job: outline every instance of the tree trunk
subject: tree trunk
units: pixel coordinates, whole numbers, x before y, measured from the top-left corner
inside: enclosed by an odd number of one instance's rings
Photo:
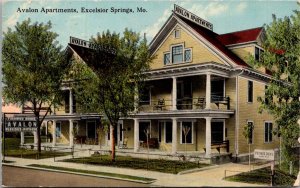
[[[114,130],[115,126],[113,126],[115,125],[111,126],[111,133],[112,131],[111,138],[112,139],[111,146],[111,159],[114,163],[115,161],[115,145]]]
[[[38,154],[41,154],[41,137],[40,132],[41,124],[39,118],[39,114],[37,114],[36,117],[37,132],[36,135],[37,133],[37,138],[38,138],[37,142],[37,146]]]

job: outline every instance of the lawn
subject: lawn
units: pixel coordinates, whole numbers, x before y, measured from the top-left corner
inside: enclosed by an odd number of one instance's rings
[[[32,165],[27,165],[29,166],[42,168],[49,169],[59,170],[69,172],[73,172],[89,174],[104,176],[108,177],[123,178],[121,179],[135,180],[142,181],[146,183],[150,183],[154,181],[154,179],[142,177],[133,176],[121,174],[114,173],[102,172],[86,170],[78,169],[69,168],[63,167],[51,166],[47,165],[31,164]]]
[[[148,159],[135,158],[127,156],[117,156],[115,162],[112,162],[110,156],[108,155],[103,155],[101,156],[96,156],[80,158],[68,159],[62,160],[65,162],[83,163],[88,164],[107,166],[125,168],[142,169],[161,172],[177,174],[179,172],[191,169],[200,168],[202,168],[210,165],[207,164],[198,163],[186,161],[178,161],[159,159],[152,159],[146,160]]]
[[[270,185],[271,178],[270,176],[271,172],[270,167],[267,167],[255,170],[254,170],[250,172],[246,172],[236,175],[227,177],[226,180],[238,182],[252,183],[255,184],[266,184]],[[296,179],[296,177],[292,175],[287,174],[282,171],[278,170],[275,170],[274,181],[275,186],[279,186],[288,187],[293,186],[294,183]]]
[[[6,138],[5,141],[5,156],[18,157],[34,159],[40,158],[39,159],[55,157],[63,156],[67,155],[71,155],[71,153],[69,152],[55,152],[55,153],[52,151],[41,151],[41,153],[42,154],[38,155],[38,152],[35,150],[20,148],[20,138]],[[2,152],[4,152],[4,147],[2,147]]]

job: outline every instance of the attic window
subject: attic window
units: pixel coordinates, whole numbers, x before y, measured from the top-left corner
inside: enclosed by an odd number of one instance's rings
[[[175,38],[180,38],[180,30],[175,30],[174,33]]]

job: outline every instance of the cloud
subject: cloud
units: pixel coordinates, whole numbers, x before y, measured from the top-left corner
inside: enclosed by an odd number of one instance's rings
[[[14,26],[15,26],[21,15],[20,13],[16,12],[10,16],[4,23],[4,31],[7,31],[8,28],[10,27],[10,28]],[[24,9],[28,7],[28,4],[29,6],[32,2],[32,0],[28,0],[22,4],[20,4],[22,5],[18,7],[21,9]]]
[[[191,12],[204,19],[224,14],[229,9],[229,5],[221,2],[212,2],[207,5],[200,4],[193,4],[191,7],[189,2],[182,2],[177,5],[181,6]],[[141,33],[147,33],[148,38],[153,38],[157,33],[162,26],[166,21],[171,14],[172,13],[173,5],[172,5],[165,10],[162,15],[154,24],[149,26],[144,29]]]
[[[154,24],[147,27],[143,30],[142,29],[141,34],[146,33],[147,35],[147,37],[153,38],[157,33],[162,26],[165,21],[167,20],[171,13],[172,8],[171,7],[167,9],[163,12],[162,16],[154,23]]]
[[[247,3],[246,2],[242,2],[238,4],[236,8],[236,11],[239,13],[245,12],[244,11],[247,7]]]

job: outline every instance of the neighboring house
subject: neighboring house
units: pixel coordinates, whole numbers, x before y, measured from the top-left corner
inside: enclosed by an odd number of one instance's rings
[[[258,60],[263,50],[261,46],[265,31],[261,27],[224,34],[218,34],[212,31],[212,24],[175,5],[174,10],[150,44],[150,52],[155,58],[147,75],[146,88],[139,95],[140,102],[136,112],[132,114],[129,118],[120,120],[119,124],[115,132],[117,146],[124,138],[128,138],[127,148],[132,148],[134,152],[138,152],[146,141],[144,130],[150,128],[150,138],[157,140],[159,144],[158,150],[174,154],[185,150],[185,142],[188,151],[205,153],[208,158],[213,153],[218,153],[216,144],[228,146],[219,148],[221,153],[231,153],[235,156],[241,156],[248,152],[248,144],[243,135],[243,127],[248,124],[254,125],[251,142],[252,153],[256,149],[275,149],[279,144],[279,139],[271,134],[275,127],[273,118],[265,112],[258,114],[259,103],[257,97],[264,97],[265,89],[271,77],[264,68],[255,69],[245,62],[251,54]],[[101,116],[94,114],[88,114],[84,115],[76,113],[74,99],[71,88],[65,87],[66,95],[65,105],[46,119],[54,119],[54,124],[57,135],[62,140],[58,142],[73,144],[70,130],[77,126],[77,135],[87,138],[96,139],[96,131]],[[88,49],[71,43],[66,47],[70,54],[84,61],[88,60]],[[110,145],[110,136],[108,132],[101,142]],[[185,137],[182,129],[189,130]]]

